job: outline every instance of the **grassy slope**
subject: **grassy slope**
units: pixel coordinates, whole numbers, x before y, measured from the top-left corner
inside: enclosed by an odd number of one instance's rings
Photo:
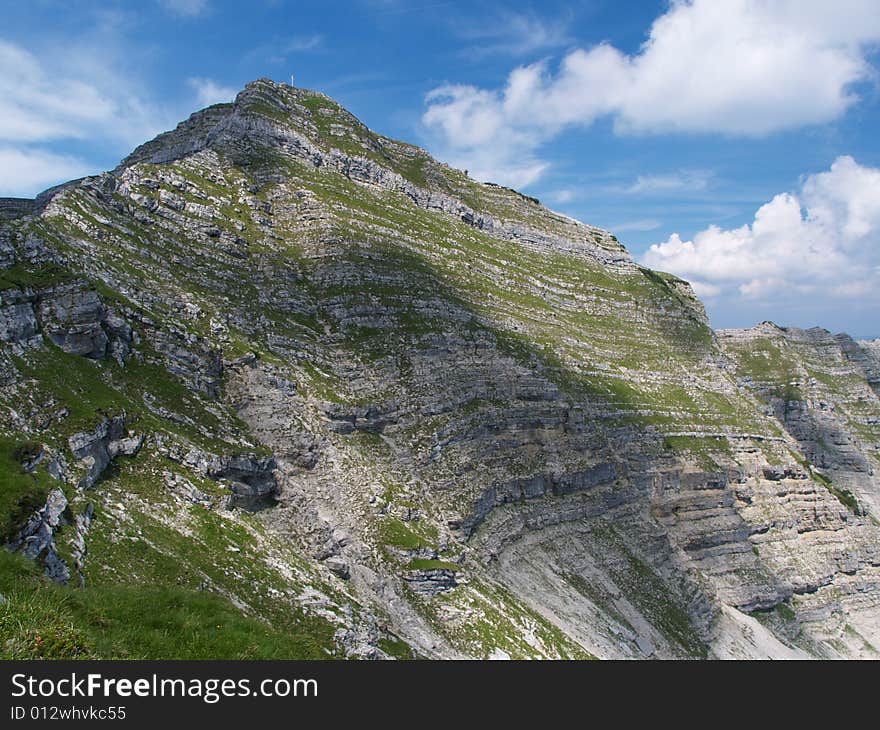
[[[33,562],[0,550],[0,591],[7,600],[0,606],[0,659],[74,659],[93,658],[148,659],[240,659],[327,658],[328,636],[313,625],[299,625],[293,622],[271,625],[243,614],[228,600],[213,593],[170,585],[114,584],[75,589],[61,587],[42,577]]]

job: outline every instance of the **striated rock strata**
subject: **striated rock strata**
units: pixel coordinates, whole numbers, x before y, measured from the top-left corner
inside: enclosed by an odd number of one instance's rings
[[[409,145],[379,136],[324,95],[260,79],[244,88],[233,104],[212,106],[134,151],[116,170],[52,190],[2,228],[0,312],[0,421],[10,440],[39,440],[71,463],[53,474],[72,510],[71,552],[84,582],[98,585],[155,577],[223,595],[244,612],[264,619],[301,614],[333,625],[333,655],[451,657],[874,657],[880,646],[880,413],[878,344],[764,324],[747,331],[714,332],[688,283],[639,266],[612,234],[559,215],[513,190],[474,181]],[[127,547],[143,546],[137,564]]]

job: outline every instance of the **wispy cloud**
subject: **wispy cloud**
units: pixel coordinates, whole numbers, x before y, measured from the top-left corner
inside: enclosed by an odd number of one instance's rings
[[[211,79],[199,77],[188,78],[187,83],[196,93],[196,101],[199,107],[205,107],[219,103],[232,101],[236,95],[238,90],[236,88],[219,84]]]
[[[644,232],[658,229],[662,226],[662,222],[655,219],[638,219],[610,226],[609,229],[612,233],[635,232]]]
[[[403,14],[422,13],[430,10],[449,7],[457,4],[452,0],[441,0],[430,2],[415,3],[410,0],[363,0],[364,3],[372,9],[375,16],[390,16]]]
[[[552,203],[563,205],[575,200],[575,192],[569,189],[557,189],[559,190],[554,190],[544,193],[544,197]]]
[[[488,21],[484,18],[478,23],[473,22],[453,21],[454,33],[467,44],[461,54],[477,58],[500,55],[513,56],[525,56],[570,45],[572,41],[569,31],[570,20],[550,19],[543,18],[533,13],[517,13],[506,11],[501,15]]]
[[[325,50],[325,36],[319,33],[313,33],[289,37],[276,37],[255,47],[246,54],[247,59],[260,63],[282,64],[287,61],[289,57],[296,54],[313,53]]]
[[[95,171],[86,162],[71,156],[54,154],[44,150],[21,147],[0,146],[0,195],[30,197],[54,184],[84,176]]]
[[[205,12],[208,6],[208,0],[159,0],[160,4],[173,14],[183,17],[195,17],[200,15]]]
[[[709,171],[701,170],[682,170],[674,173],[655,175],[641,175],[630,185],[624,188],[624,192],[631,194],[645,195],[705,191],[713,174]]]
[[[311,51],[316,49],[322,46],[324,42],[324,36],[320,34],[309,35],[294,37],[286,44],[285,49],[287,53],[297,53]]]
[[[129,144],[140,142],[164,128],[166,121],[162,113],[137,95],[128,79],[102,68],[96,69],[93,62],[74,49],[59,52],[48,67],[42,58],[15,44],[0,40],[0,122],[0,141],[30,143],[66,139],[81,139],[101,135]]]
[[[3,152],[0,162],[0,181],[6,194],[30,195],[47,186],[96,171],[94,167],[78,157],[56,154],[55,146],[73,140],[84,145],[99,143],[110,149],[116,147],[121,154],[170,126],[177,114],[169,114],[140,93],[137,82],[125,73],[124,64],[119,63],[113,35],[102,35],[104,53],[99,59],[93,51],[93,44],[83,48],[74,44],[57,48],[53,54],[35,53],[14,43],[0,39],[0,143]]]

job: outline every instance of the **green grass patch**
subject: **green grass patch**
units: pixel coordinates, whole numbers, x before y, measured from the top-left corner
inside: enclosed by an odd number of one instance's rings
[[[432,547],[431,543],[424,536],[419,534],[410,526],[397,518],[387,517],[380,523],[380,538],[385,545],[396,547],[406,550],[415,550]]]
[[[666,436],[663,441],[664,450],[680,455],[690,457],[703,469],[711,472],[722,468],[721,462],[732,459],[733,453],[727,438],[711,436],[704,437],[686,436]]]
[[[313,632],[314,624],[299,626],[294,622],[269,624],[244,614],[224,597],[213,593],[172,586],[116,585],[81,589],[58,586],[39,576],[34,565],[20,556],[0,551],[0,585],[7,602],[0,606],[0,659],[326,659],[331,642],[327,633]]]
[[[39,444],[4,437],[0,439],[0,544],[10,540],[28,517],[35,511],[43,506],[49,491],[55,482],[41,467],[31,473],[24,471],[22,460],[33,458],[39,453]]]
[[[408,643],[398,637],[392,635],[380,638],[377,643],[379,649],[389,656],[399,660],[409,660],[417,658],[412,648]]]
[[[458,564],[446,561],[427,559],[412,559],[406,567],[411,570],[446,570],[456,572],[462,570]]]
[[[38,267],[33,267],[18,263],[0,272],[0,290],[15,289],[32,289],[36,290],[49,288],[69,282],[75,278],[73,274],[53,263],[47,263]]]

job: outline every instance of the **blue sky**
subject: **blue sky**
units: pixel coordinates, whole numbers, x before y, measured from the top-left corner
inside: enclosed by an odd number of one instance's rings
[[[776,0],[612,1],[517,3],[427,0],[351,0],[347,2],[148,0],[141,2],[67,2],[3,2],[0,35],[0,195],[31,195],[54,183],[112,167],[136,145],[208,103],[229,98],[248,81],[262,75],[329,93],[379,133],[417,143],[476,177],[519,187],[556,210],[613,231],[643,263],[679,274],[696,284],[715,327],[748,326],[765,319],[798,326],[818,325],[863,336],[880,336],[880,53],[880,17],[875,0]]]

